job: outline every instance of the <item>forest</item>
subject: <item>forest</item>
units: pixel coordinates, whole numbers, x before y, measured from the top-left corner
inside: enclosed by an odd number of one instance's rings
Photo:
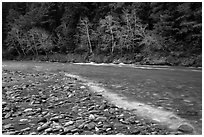
[[[2,2],[2,56],[4,60],[32,60],[58,62],[80,62],[113,63],[140,64],[145,64],[183,66],[189,66],[202,67],[202,2],[112,2]]]

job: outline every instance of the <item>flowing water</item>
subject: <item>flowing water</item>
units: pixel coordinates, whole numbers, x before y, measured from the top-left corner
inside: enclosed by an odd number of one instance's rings
[[[119,65],[111,64],[96,64],[92,63],[86,64],[81,63],[75,64],[54,63],[36,62],[21,62],[7,61],[2,63],[3,68],[18,70],[33,71],[33,70],[40,71],[48,71],[61,72],[71,76],[74,76],[79,78],[88,86],[94,90],[105,90],[104,95],[111,101],[117,105],[131,109],[136,110],[136,112],[142,116],[164,124],[168,125],[173,128],[178,125],[182,122],[192,125],[196,132],[201,133],[202,129],[202,70],[197,68],[172,67],[166,66],[142,66],[118,64]]]

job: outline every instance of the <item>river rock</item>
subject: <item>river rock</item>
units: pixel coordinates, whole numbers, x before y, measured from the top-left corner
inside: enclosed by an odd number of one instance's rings
[[[5,119],[9,118],[12,114],[13,113],[9,112],[4,116]]]
[[[39,127],[37,129],[38,132],[42,131],[48,128],[50,124],[48,121],[47,123],[46,123]]]
[[[70,122],[67,122],[63,125],[66,126],[73,125],[75,123],[72,121],[68,121]]]
[[[51,121],[59,122],[60,117],[59,116],[55,116],[55,117],[50,118],[50,122]]]
[[[16,132],[14,131],[11,131],[3,133],[3,135],[16,135]]]
[[[13,129],[14,128],[13,124],[6,124],[8,125],[4,125],[3,128],[6,129]]]
[[[91,122],[92,123],[89,123],[85,125],[84,126],[84,127],[89,129],[90,130],[94,129],[95,127],[95,123]]]
[[[23,132],[31,130],[31,129],[32,128],[28,127],[21,130],[21,132]]]
[[[3,101],[2,100],[2,105],[3,107],[7,105],[7,102]]]
[[[49,133],[53,131],[53,129],[52,128],[48,128],[44,130],[46,131],[45,132]]]
[[[89,115],[89,120],[94,120],[95,118],[96,117],[92,114]]]
[[[100,116],[96,118],[95,121],[99,122],[100,121],[106,121],[108,119],[105,117]]]
[[[86,87],[85,86],[81,86],[80,89],[86,89]]]
[[[138,127],[131,126],[130,128],[129,126],[129,131],[131,134],[138,135],[140,133],[140,129],[136,128]]]
[[[191,125],[185,124],[183,124],[179,126],[178,131],[181,131],[185,133],[192,133],[194,129],[193,128]]]
[[[18,121],[23,122],[25,122],[29,120],[27,119],[21,119]]]
[[[94,135],[94,133],[90,131],[83,131],[82,135]]]
[[[39,118],[38,123],[43,122],[43,123],[47,122],[47,119],[43,117],[43,118],[40,119]]]
[[[63,129],[64,133],[66,133],[70,132],[74,129],[76,128],[73,126],[69,126],[64,128]]]
[[[34,109],[30,108],[28,108],[23,111],[25,112],[32,111]]]

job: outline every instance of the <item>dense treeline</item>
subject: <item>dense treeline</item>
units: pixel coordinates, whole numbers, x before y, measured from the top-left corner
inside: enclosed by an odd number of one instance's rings
[[[67,61],[84,62],[88,61],[101,62],[119,62],[130,63],[159,64],[201,66],[202,46],[202,3],[195,2],[191,3],[127,3],[123,2],[113,3],[94,2],[58,3],[54,2],[46,3],[20,3],[3,3],[2,9],[3,27],[3,58],[12,59],[20,59],[31,58],[43,60],[48,60],[52,61],[57,60],[65,62]]]

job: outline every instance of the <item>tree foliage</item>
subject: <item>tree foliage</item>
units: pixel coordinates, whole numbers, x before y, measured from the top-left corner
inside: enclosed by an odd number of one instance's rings
[[[195,2],[165,3],[161,2],[159,3],[150,2],[146,3],[128,3],[124,2],[112,3],[98,3],[94,2],[86,3],[75,2],[71,3],[58,3],[54,2],[46,3],[27,3],[3,3],[2,14],[3,12],[3,50],[17,56],[37,55],[51,54],[55,52],[66,54],[72,52],[76,52],[92,54],[109,54],[113,55],[118,54],[142,54],[145,56],[149,56],[153,54],[161,54],[162,56],[166,56],[178,54],[178,56],[188,56],[201,55],[202,43],[202,3]]]

